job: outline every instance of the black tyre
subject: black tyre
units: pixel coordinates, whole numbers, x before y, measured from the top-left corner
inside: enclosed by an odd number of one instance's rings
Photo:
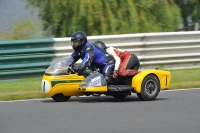
[[[70,96],[64,96],[61,92],[60,94],[56,94],[53,96],[52,97],[53,100],[57,102],[63,102],[67,101],[72,97]]]
[[[155,99],[158,95],[158,94],[160,91],[160,86],[158,78],[154,75],[147,75],[144,79],[142,83],[141,93],[137,93],[137,97],[138,96],[140,100],[146,101],[150,101]]]

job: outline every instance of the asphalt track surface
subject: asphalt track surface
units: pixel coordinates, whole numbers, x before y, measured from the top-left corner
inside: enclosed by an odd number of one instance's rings
[[[103,96],[97,97],[73,97],[67,102],[55,102],[50,99],[42,99],[23,101],[18,101],[0,102],[0,133],[200,133],[200,89],[196,89],[173,91],[161,91],[155,101],[140,101],[135,94],[132,95],[123,100],[117,100],[112,97]]]

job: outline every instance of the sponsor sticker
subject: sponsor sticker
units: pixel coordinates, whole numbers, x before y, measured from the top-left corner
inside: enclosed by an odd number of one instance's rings
[[[91,86],[101,86],[101,77],[99,76],[94,78],[91,80]]]

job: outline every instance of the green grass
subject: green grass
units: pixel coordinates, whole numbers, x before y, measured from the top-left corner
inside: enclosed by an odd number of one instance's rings
[[[12,100],[31,99],[38,98],[42,98],[44,97],[41,91],[41,83],[42,77],[37,77],[39,78],[29,78],[17,80],[4,81],[0,81],[0,101]],[[192,69],[187,69],[171,70],[167,70],[171,72],[172,77],[171,82],[170,89],[196,88],[200,88],[200,68],[196,68]]]
[[[173,70],[169,70],[171,73],[172,78],[171,81],[170,89],[176,89],[193,88],[200,88],[200,68],[195,68],[191,69],[185,69]]]
[[[5,100],[14,100],[29,99],[38,98],[42,98],[44,97],[41,91],[41,85],[42,77],[38,77],[40,78],[31,78],[16,80],[4,81],[0,81],[0,101]]]

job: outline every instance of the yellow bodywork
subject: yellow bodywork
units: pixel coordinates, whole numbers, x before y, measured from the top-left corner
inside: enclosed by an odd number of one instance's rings
[[[42,85],[42,89],[44,96],[51,97],[55,95],[56,94],[61,93],[65,96],[79,96],[84,95],[85,92],[98,93],[105,93],[108,91],[107,86],[100,86],[83,88],[79,88],[79,86],[81,82],[84,78],[83,76],[79,76],[76,74],[71,74],[69,75],[62,75],[58,76],[46,75],[43,76]],[[146,76],[150,74],[151,74],[155,75],[158,79],[160,84],[160,89],[168,89],[170,85],[171,79],[171,75],[169,71],[167,71],[154,69],[152,70],[147,70],[143,71],[136,75],[132,78],[132,86],[135,92],[137,93],[141,93],[141,89],[142,83]]]
[[[160,83],[160,87],[161,91],[163,89],[169,89],[169,88],[171,81],[171,75],[169,71],[167,71],[154,69],[152,70],[147,70],[143,71],[135,76],[133,77],[132,82],[132,86],[134,89],[136,93],[140,93],[141,91],[141,89],[142,83],[144,79],[147,75],[151,74],[155,75],[158,79]]]
[[[68,75],[54,76],[48,75],[44,75],[43,78],[42,88],[44,96],[51,97],[56,94],[61,93],[63,93],[64,96],[78,96],[83,95],[83,92],[79,91],[79,86],[80,82],[85,78],[83,76],[79,76],[76,74],[72,74]],[[47,86],[48,90],[45,90],[45,85]],[[44,83],[45,81],[45,84]]]
[[[104,93],[108,91],[107,86],[97,86],[93,87],[81,88],[81,91],[86,92],[91,92],[98,93],[96,92],[100,93]]]

